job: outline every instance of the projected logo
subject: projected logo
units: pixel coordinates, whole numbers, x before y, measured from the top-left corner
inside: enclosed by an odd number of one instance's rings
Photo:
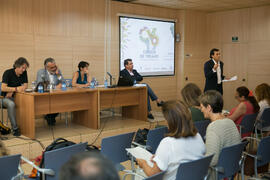
[[[145,54],[155,54],[156,52],[156,47],[158,46],[159,42],[159,38],[156,33],[156,28],[149,29],[148,27],[142,27],[144,28],[140,29],[139,33],[139,37],[141,41],[145,44],[146,48],[143,52]]]

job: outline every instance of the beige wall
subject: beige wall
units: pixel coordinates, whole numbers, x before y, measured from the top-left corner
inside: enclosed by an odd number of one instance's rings
[[[186,83],[193,82],[199,85],[202,90],[204,85],[203,64],[208,58],[210,49],[214,47],[220,48],[223,54],[222,60],[226,63],[224,68],[226,76],[238,75],[239,79],[237,82],[224,84],[226,102],[226,107],[230,108],[235,103],[232,97],[235,87],[243,84],[253,89],[260,82],[269,82],[270,73],[269,69],[270,61],[270,6],[212,13],[178,10],[122,3],[106,0],[0,0],[0,78],[5,69],[10,68],[17,57],[24,56],[30,61],[30,68],[28,72],[30,82],[35,79],[37,70],[43,67],[43,62],[46,57],[54,57],[66,78],[71,78],[73,72],[77,70],[78,61],[85,60],[90,62],[91,75],[103,82],[104,73],[109,70],[117,79],[119,68],[119,44],[118,35],[119,31],[118,18],[118,13],[130,14],[162,18],[177,19],[176,32],[181,34],[181,42],[176,43],[176,69],[176,75],[165,77],[151,77],[145,78],[144,82],[149,83],[159,97],[165,100],[180,98],[180,90]],[[231,43],[231,36],[239,36],[239,42]]]
[[[220,48],[222,52],[222,59],[225,63],[224,70],[224,74],[230,77],[234,75],[238,75],[238,80],[235,82],[224,83],[224,90],[225,108],[230,109],[238,103],[234,99],[235,88],[244,85],[253,91],[258,84],[265,82],[270,84],[270,6],[266,6],[264,7],[249,8],[243,9],[223,12],[211,13],[207,14],[207,33],[209,48],[216,47]],[[232,36],[239,36],[239,42],[232,42]]]

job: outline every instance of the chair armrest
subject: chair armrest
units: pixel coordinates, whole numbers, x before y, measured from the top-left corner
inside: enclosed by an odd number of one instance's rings
[[[219,167],[215,166],[213,167],[209,167],[212,169],[217,172],[225,174],[224,173],[224,168],[223,167]]]
[[[245,140],[248,139],[246,140],[250,139],[255,140],[259,142],[262,140],[252,137],[245,137],[241,140]]]
[[[49,176],[54,176],[55,174],[55,172],[51,169],[41,168],[34,164],[33,162],[22,156],[21,155],[21,159],[36,169],[40,172],[44,174],[51,175]]]

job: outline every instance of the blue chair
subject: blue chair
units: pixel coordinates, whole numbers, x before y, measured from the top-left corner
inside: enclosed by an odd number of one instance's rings
[[[12,155],[0,157],[0,179],[2,180],[6,180],[15,179],[23,176],[23,172],[22,172],[18,174],[18,171],[20,160],[21,155],[19,154],[15,155]]]
[[[132,143],[133,138],[135,133],[133,132],[129,133],[127,133],[109,137],[103,138],[101,144],[101,150],[100,152],[114,163],[118,171],[123,171],[125,168],[119,163],[129,160],[129,156],[127,154],[126,148],[130,148]]]
[[[209,166],[213,157],[213,155],[209,155],[211,156],[207,156],[200,159],[180,164],[177,171],[176,180],[203,180],[206,176],[207,178],[208,170]]]
[[[164,137],[165,134],[168,133],[168,128],[166,127],[161,127],[157,128],[149,130],[148,134],[147,135],[146,148],[151,151],[152,154],[155,154],[157,148],[160,142]]]
[[[205,139],[206,131],[207,128],[211,121],[209,120],[205,120],[201,121],[198,121],[194,122],[194,124],[202,138]]]
[[[241,137],[244,134],[251,133],[249,134],[253,133],[255,121],[256,121],[257,114],[258,113],[254,114],[245,115],[242,120],[240,124],[239,123],[240,130],[239,128],[240,132]]]
[[[84,143],[76,144],[62,148],[50,151],[45,152],[44,155],[44,168],[48,169],[52,169],[55,173],[55,176],[46,175],[46,180],[57,180],[58,178],[58,173],[62,165],[68,161],[72,155],[82,152],[86,150],[87,142]]]
[[[262,128],[270,126],[270,108],[265,108],[263,112],[255,127],[255,132],[257,140],[258,138],[258,126],[260,123],[261,127],[260,132],[262,138],[263,136],[263,131],[261,129],[264,129]]]
[[[260,141],[257,151],[257,153],[256,155],[245,153],[245,155],[249,156],[253,158],[254,158],[254,169],[255,177],[258,178],[258,173],[257,168],[265,165],[269,163],[270,163],[270,136],[268,136],[264,138]],[[243,175],[243,170],[242,172],[242,177]]]
[[[40,172],[42,173],[42,175],[43,179],[50,180],[58,180],[58,173],[63,164],[67,162],[70,158],[73,155],[78,153],[83,152],[86,150],[87,142],[84,143],[76,144],[69,146],[50,151],[44,152],[43,156],[44,160],[44,168],[41,168],[35,165],[34,163],[23,157],[20,158],[35,168]]]
[[[218,162],[216,166],[211,168],[214,169],[214,170],[216,174],[216,179],[218,180],[231,177],[233,180],[234,175],[240,170],[240,166],[242,158],[242,153],[246,146],[248,142],[246,141],[239,144],[234,145],[223,148],[219,156]]]

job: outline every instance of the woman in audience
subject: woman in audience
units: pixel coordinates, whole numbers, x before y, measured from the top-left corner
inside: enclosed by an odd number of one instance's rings
[[[235,99],[240,102],[239,103],[236,107],[232,109],[227,117],[228,118],[234,121],[236,125],[239,125],[241,123],[244,116],[250,114],[257,113],[259,110],[259,106],[256,100],[252,94],[247,87],[243,86],[236,88]],[[242,135],[242,137],[245,137],[251,135],[249,134],[251,133]]]
[[[72,80],[72,86],[75,87],[85,87],[89,86],[90,82],[90,78],[88,70],[89,64],[88,62],[82,61],[78,64],[78,69],[79,69],[78,71],[74,73]]]
[[[260,120],[261,118],[261,116],[263,112],[266,108],[270,108],[270,86],[268,84],[264,83],[259,85],[255,88],[255,95],[257,100],[260,107],[259,114],[258,112],[257,120]],[[270,131],[270,127],[265,127],[261,130],[266,131]],[[258,128],[261,129],[261,125],[259,125]]]
[[[153,167],[150,167],[145,160],[141,159],[137,159],[139,165],[144,171],[147,176],[151,176],[162,171],[166,171],[164,179],[169,180],[174,180],[176,177],[177,169],[181,163],[187,162],[198,159],[204,156],[205,150],[205,146],[203,141],[200,135],[197,131],[193,124],[190,113],[187,107],[182,102],[176,101],[167,101],[162,106],[162,111],[165,118],[168,124],[169,133],[167,135],[160,143],[157,149],[156,154],[152,157]]]
[[[193,122],[198,121],[200,121],[205,120],[203,114],[200,109],[200,106],[199,97],[202,93],[200,89],[196,84],[190,83],[183,88],[181,92],[184,103],[188,106],[191,112]]]
[[[216,165],[219,158],[219,155],[222,149],[222,148],[240,143],[240,135],[236,126],[233,121],[229,119],[224,117],[222,113],[223,105],[223,99],[221,94],[217,91],[213,90],[209,90],[204,93],[201,97],[200,102],[201,110],[203,113],[205,118],[210,118],[211,122],[208,126],[206,132],[206,155],[209,155],[214,154],[214,156],[211,162],[210,166],[214,166]],[[210,179],[214,179],[215,175],[213,171]]]

